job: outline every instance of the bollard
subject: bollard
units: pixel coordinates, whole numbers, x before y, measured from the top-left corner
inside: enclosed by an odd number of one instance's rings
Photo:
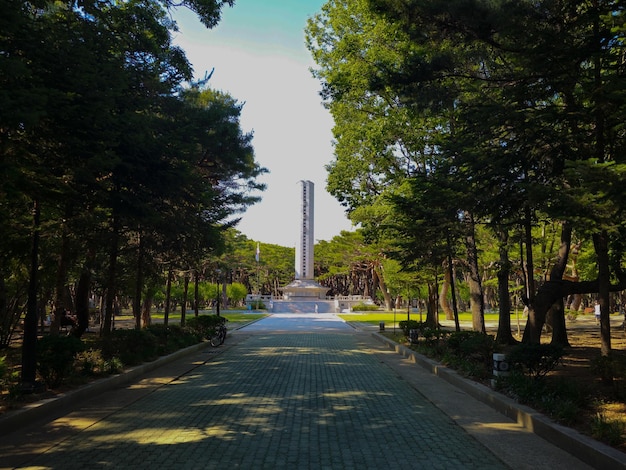
[[[379,324],[379,331],[385,331],[385,324],[382,320]]]
[[[493,375],[496,377],[504,377],[509,375],[509,365],[506,359],[506,355],[499,353],[493,353]]]

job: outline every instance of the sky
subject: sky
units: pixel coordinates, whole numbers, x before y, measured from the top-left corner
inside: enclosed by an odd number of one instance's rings
[[[224,7],[221,22],[211,30],[206,29],[192,12],[180,10],[173,14],[180,30],[174,34],[174,42],[183,49],[194,70],[194,78],[203,78],[208,71],[215,70],[208,84],[211,88],[227,92],[240,103],[244,103],[240,122],[243,132],[254,132],[253,144],[256,162],[270,171],[258,179],[268,187],[260,195],[263,199],[243,213],[237,229],[254,241],[293,247],[299,234],[300,212],[300,180],[311,180],[314,184],[314,239],[329,240],[344,230],[353,230],[343,208],[326,190],[326,164],[333,160],[332,132],[333,120],[323,105],[319,93],[322,84],[311,75],[310,68],[316,66],[305,46],[304,31],[307,19],[317,13],[325,2],[320,0],[236,0],[234,7]]]

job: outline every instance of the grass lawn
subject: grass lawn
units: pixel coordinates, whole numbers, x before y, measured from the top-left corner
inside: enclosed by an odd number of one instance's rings
[[[231,311],[227,310],[221,310],[220,315],[228,319],[230,327],[237,327],[257,320],[266,316],[266,313],[257,313],[259,312],[249,313],[247,311],[235,310]],[[180,324],[180,318],[181,314],[180,309],[174,312],[170,312],[168,318],[168,322],[172,324]],[[162,323],[164,318],[164,313],[161,311],[151,312],[151,317],[154,322]],[[210,315],[214,314],[214,311],[210,310],[202,310],[198,313],[201,315]],[[192,311],[188,311],[185,318],[189,319],[196,314]],[[118,318],[124,318],[125,314],[117,317]],[[128,315],[132,318],[132,314]]]
[[[358,313],[342,314],[338,316],[347,321],[374,324],[378,325],[382,321],[384,321],[386,325],[392,326],[394,322],[398,323],[409,318],[416,321],[420,321],[420,313],[411,313],[407,318],[407,312],[398,311],[394,314],[393,312],[376,312]],[[472,322],[472,316],[470,312],[459,313],[459,321],[464,322]],[[496,322],[498,321],[498,313],[485,313],[485,321],[487,322],[491,321]],[[445,314],[441,313],[439,316],[440,321],[445,320]],[[511,317],[512,323],[516,318],[514,313]],[[426,316],[424,313],[421,320],[425,320]]]

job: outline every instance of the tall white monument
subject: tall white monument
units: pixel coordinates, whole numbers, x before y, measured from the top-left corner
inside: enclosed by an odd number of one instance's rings
[[[299,181],[301,185],[300,231],[295,250],[295,280],[291,283],[283,288],[283,298],[287,300],[305,300],[324,299],[325,295],[329,288],[324,287],[315,282],[314,277],[314,183],[307,180]]]
[[[295,251],[295,279],[314,279],[314,267],[313,263],[314,257],[314,183],[307,180],[303,180],[299,182],[301,185],[301,211],[299,236],[297,240]]]

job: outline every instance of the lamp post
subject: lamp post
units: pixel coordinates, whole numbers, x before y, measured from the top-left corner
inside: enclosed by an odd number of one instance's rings
[[[216,270],[217,276],[217,289],[216,308],[216,312],[217,316],[220,316],[220,277],[221,271],[222,270],[218,269]]]

